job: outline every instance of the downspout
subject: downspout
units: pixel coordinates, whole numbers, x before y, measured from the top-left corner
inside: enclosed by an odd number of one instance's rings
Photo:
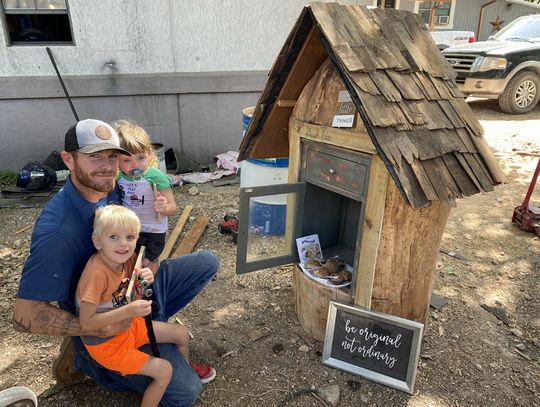
[[[477,42],[478,41],[480,41],[481,28],[483,23],[484,15],[485,8],[490,5],[496,2],[496,0],[492,0],[487,3],[481,6],[480,10],[480,14],[479,19],[476,37]]]

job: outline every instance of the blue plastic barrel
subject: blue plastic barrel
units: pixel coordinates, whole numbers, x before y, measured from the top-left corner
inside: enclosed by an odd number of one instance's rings
[[[248,107],[243,109],[242,111],[243,115],[242,122],[242,138],[243,138],[246,132],[252,117],[255,108],[253,105],[252,107]]]
[[[285,233],[286,215],[286,206],[287,194],[258,197],[250,200],[250,216],[249,223],[251,232],[264,235],[282,235]],[[245,160],[241,163],[240,182],[240,187],[254,187],[258,186],[279,184],[288,182],[288,158],[267,158],[265,159],[249,159]],[[243,137],[250,122],[254,107],[243,109]]]

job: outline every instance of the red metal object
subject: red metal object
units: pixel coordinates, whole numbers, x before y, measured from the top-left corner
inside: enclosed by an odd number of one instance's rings
[[[515,208],[512,218],[512,222],[517,224],[521,230],[529,232],[534,232],[540,237],[540,207],[536,206],[530,206],[529,202],[535,187],[537,179],[540,173],[540,158],[522,204]]]
[[[223,221],[218,225],[218,229],[221,234],[231,234],[233,239],[234,244],[235,243],[237,242],[238,226],[238,220],[236,216],[230,215],[225,215]]]

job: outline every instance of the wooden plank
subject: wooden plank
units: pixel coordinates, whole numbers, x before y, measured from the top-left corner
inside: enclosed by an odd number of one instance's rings
[[[277,100],[296,100],[299,96],[305,86],[328,56],[320,41],[315,28],[312,27],[300,50],[297,54],[290,70],[288,73],[282,72],[280,74],[286,77],[284,82],[277,95]],[[256,140],[253,142],[250,156],[254,158],[281,157],[288,157],[289,153],[288,148],[288,122],[291,115],[292,111],[288,109],[278,108],[277,104],[273,103],[268,107],[269,111],[265,121]]]
[[[417,102],[417,106],[423,115],[427,122],[427,127],[429,130],[444,129],[453,129],[454,127],[451,122],[441,109],[437,103],[431,102],[427,100]]]
[[[423,113],[418,109],[416,102],[410,103],[412,102],[403,101],[396,104],[400,109],[405,116],[412,125],[421,125],[428,124],[426,120]]]
[[[483,191],[483,187],[482,186],[479,182],[477,177],[465,157],[465,154],[469,154],[467,153],[461,154],[457,153],[453,153],[456,159],[460,164],[469,177],[469,178],[474,184],[479,191]]]
[[[421,72],[416,72],[410,75],[417,79],[424,91],[426,98],[430,100],[438,100],[442,98],[439,93],[433,84],[430,77],[427,73]]]
[[[451,99],[450,102],[455,110],[462,120],[468,127],[474,135],[479,136],[483,136],[483,129],[482,127],[472,112],[471,108],[467,104],[464,99]]]
[[[137,277],[135,270],[132,271],[126,292],[126,299],[128,303],[130,303],[137,298],[135,298],[135,284]],[[145,251],[145,246],[141,246],[139,252],[139,253],[134,266],[134,269],[136,268],[140,269],[142,266],[142,261],[144,257]]]
[[[495,184],[493,179],[490,174],[488,169],[486,168],[481,156],[478,154],[467,154],[466,157],[468,163],[474,170],[475,174],[484,188],[484,191],[489,192],[487,191],[492,191]]]
[[[456,128],[455,131],[458,135],[465,148],[465,150],[459,150],[462,152],[476,153],[478,151],[473,141],[472,142],[472,137],[474,137],[471,132],[470,132],[465,128]]]
[[[389,183],[394,183],[389,178],[388,172],[382,160],[378,155],[374,155],[371,162],[365,213],[362,229],[362,240],[359,254],[358,255],[358,263],[355,282],[354,303],[367,309],[371,308],[372,293],[375,274],[377,256],[384,217],[386,193]]]
[[[205,230],[210,220],[210,218],[206,216],[202,216],[197,218],[190,230],[186,234],[178,247],[173,255],[176,257],[191,253],[194,248]]]
[[[381,38],[393,38],[385,36],[385,30],[388,24],[389,13],[381,14],[377,14],[374,10],[370,10],[364,7],[354,6],[345,6],[351,15],[355,22],[354,26],[361,34],[365,45],[369,50],[374,61],[377,61],[378,67],[382,69],[390,69],[407,70],[411,68],[408,62],[401,53],[393,41],[381,41]]]
[[[477,188],[475,183],[469,176],[465,169],[461,165],[457,159],[454,154],[445,154],[442,158],[460,190],[463,196],[470,196],[482,191],[478,188]]]
[[[390,102],[398,102],[402,100],[401,93],[391,80],[384,70],[378,70],[369,74],[370,76],[382,95]]]
[[[406,198],[413,208],[422,208],[428,206],[432,203],[427,197],[425,192],[412,168],[402,156],[398,169],[398,175],[401,182],[402,182],[403,188],[407,193]]]
[[[430,76],[430,79],[433,85],[437,90],[440,95],[441,99],[453,99],[454,97],[445,80],[442,79],[437,77]]]
[[[348,74],[349,78],[350,76],[352,82],[357,85],[359,89],[371,95],[377,95],[380,93],[379,90],[368,73],[356,72]]]
[[[447,117],[451,122],[454,128],[461,128],[465,126],[465,124],[461,119],[460,117],[454,109],[451,103],[447,100],[439,100],[437,102],[442,111],[446,114]]]
[[[442,158],[438,157],[433,159],[423,161],[422,164],[437,194],[440,201],[445,203],[449,206],[455,206],[454,199],[461,197],[461,192],[455,182],[448,170]]]
[[[259,98],[249,126],[241,142],[239,156],[239,161],[250,157],[255,146],[257,138],[259,138],[262,125],[267,119],[270,110],[273,106],[278,94],[282,89],[285,81],[290,71],[290,67],[296,60],[300,51],[300,47],[305,46],[305,41],[310,32],[313,28],[313,20],[308,8],[304,7],[300,15],[280,51],[270,71],[268,80]],[[268,156],[265,151],[261,153],[262,157],[277,157],[280,155],[274,154],[270,151]],[[295,99],[295,96],[282,99]],[[282,140],[286,145],[286,140]]]
[[[410,74],[398,72],[394,70],[389,69],[385,71],[394,84],[400,91],[404,99],[409,100],[421,100],[425,98],[424,94],[414,81],[411,81]]]
[[[471,135],[471,139],[477,149],[480,156],[490,175],[497,184],[504,182],[505,176],[500,167],[497,160],[494,155],[491,149],[487,143],[483,136],[479,136]]]
[[[389,102],[382,96],[373,96],[363,92],[355,86],[358,96],[362,103],[362,107],[371,123],[375,126],[380,127],[394,127],[401,124],[410,126],[409,122],[399,107],[395,103]]]
[[[287,108],[294,107],[297,101],[298,100],[278,100],[277,102],[277,106]]]
[[[411,168],[423,190],[424,193],[429,201],[438,201],[439,199],[437,193],[433,187],[433,185],[422,163],[418,160],[413,160],[415,161],[411,164]]]
[[[291,119],[294,124],[295,133],[298,133],[299,137],[311,140],[342,147],[346,146],[349,149],[370,154],[376,154],[377,151],[368,135],[364,132],[347,130],[343,129],[320,126],[302,122],[296,119]]]
[[[169,258],[169,255],[182,231],[183,228],[193,208],[193,205],[186,205],[174,228],[171,233],[159,258],[159,262]]]

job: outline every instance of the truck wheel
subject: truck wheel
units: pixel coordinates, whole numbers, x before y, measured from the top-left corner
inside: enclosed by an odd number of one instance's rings
[[[502,94],[498,97],[499,106],[504,112],[514,114],[523,114],[529,112],[536,106],[540,96],[540,81],[537,75],[531,72],[520,72],[510,80]]]

